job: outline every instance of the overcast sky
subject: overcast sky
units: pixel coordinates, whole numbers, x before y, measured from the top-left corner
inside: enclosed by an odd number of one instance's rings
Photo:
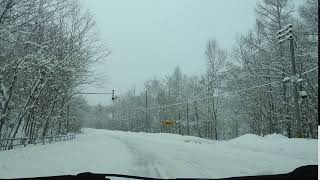
[[[112,52],[111,56],[105,62],[95,66],[94,69],[99,73],[104,73],[104,77],[103,87],[88,87],[87,91],[94,92],[110,91],[114,89],[117,95],[126,92],[129,88],[136,87],[137,90],[143,90],[144,81],[154,77],[163,77],[171,73],[176,66],[180,67],[183,73],[190,75],[193,74],[202,74],[205,70],[205,58],[204,53],[207,40],[211,38],[215,38],[222,48],[230,49],[235,45],[236,35],[241,33],[245,33],[254,27],[255,19],[254,9],[256,5],[256,0],[81,0],[83,7],[88,9],[93,15],[96,21],[97,27],[101,35],[103,41]],[[111,103],[111,97],[107,95],[90,95],[86,96],[90,104],[107,104]]]

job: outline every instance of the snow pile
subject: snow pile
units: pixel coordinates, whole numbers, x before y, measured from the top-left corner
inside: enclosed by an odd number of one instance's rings
[[[136,137],[144,138],[146,140],[157,140],[169,142],[188,142],[201,144],[202,143],[210,144],[214,143],[214,141],[197,137],[191,136],[174,134],[166,133],[154,133],[136,132],[125,132],[125,134],[127,134],[129,133]],[[122,131],[113,131],[114,134],[123,135],[124,132]]]
[[[90,129],[86,129],[73,140],[44,145],[40,145],[0,152],[0,178],[32,177],[39,176],[48,176],[68,174],[75,174],[83,172],[104,173],[116,173],[150,177],[173,178],[181,177],[220,178],[239,176],[270,174],[287,173],[300,166],[312,164],[317,164],[317,140],[303,139],[290,139],[278,134],[274,134],[263,137],[251,134],[247,134],[232,140],[226,141],[214,141],[195,137],[161,133],[155,134],[113,131]]]
[[[299,159],[306,159],[304,160],[311,159],[317,156],[317,149],[316,145],[318,140],[310,139],[292,138],[288,138],[280,134],[275,134],[267,135],[263,137],[252,134],[247,134],[229,141],[230,145],[240,148],[247,149],[253,151],[257,151],[276,154],[284,156],[293,157]],[[314,161],[309,161],[310,165]]]

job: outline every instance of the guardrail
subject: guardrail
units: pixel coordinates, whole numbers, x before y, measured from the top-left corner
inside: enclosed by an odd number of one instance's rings
[[[40,143],[44,145],[46,143],[50,143],[58,141],[63,141],[73,139],[75,138],[75,134],[70,134],[66,135],[51,136],[37,137],[30,137],[18,138],[14,138],[0,139],[0,151],[3,150],[7,150],[12,149],[17,146],[21,146],[25,147],[29,144],[35,144],[33,145],[40,144]]]

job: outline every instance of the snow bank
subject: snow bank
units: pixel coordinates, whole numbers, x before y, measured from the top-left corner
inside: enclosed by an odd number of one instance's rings
[[[317,156],[317,149],[316,145],[318,140],[312,139],[292,138],[288,138],[280,134],[275,134],[267,135],[263,137],[252,134],[246,134],[239,137],[228,141],[229,144],[235,147],[246,149],[253,151],[258,151],[262,152],[280,154],[278,155],[293,157],[300,159],[311,159]]]
[[[252,134],[246,134],[234,139],[226,141],[218,141],[189,136],[183,136],[174,134],[160,133],[153,134],[140,132],[141,133],[114,131],[109,131],[110,135],[132,142],[142,150],[146,150],[154,152],[163,152],[156,155],[167,160],[167,162],[161,162],[166,165],[169,172],[166,178],[175,177],[209,177],[201,175],[194,176],[194,170],[187,166],[183,166],[176,163],[173,165],[167,165],[173,159],[168,159],[168,154],[175,160],[185,160],[191,167],[196,166],[211,175],[210,178],[219,178],[235,176],[260,175],[267,174],[288,173],[300,166],[314,164],[318,164],[317,159],[318,155],[317,146],[317,140],[313,139],[302,139],[288,138],[279,134],[273,134],[264,136],[264,137]],[[171,169],[175,169],[174,171],[177,176],[170,176]],[[174,166],[182,166],[179,170]]]
[[[156,134],[100,130],[94,129],[83,129],[81,134],[77,135],[76,139],[67,141],[44,145],[40,145],[0,152],[0,178],[10,178],[44,176],[48,176],[68,174],[75,174],[89,171],[95,173],[116,173],[150,177],[171,178],[183,177],[214,178],[223,178],[230,177],[269,174],[288,173],[300,166],[312,164],[317,164],[317,140],[305,139],[290,139],[278,134],[274,134],[263,137],[251,134],[247,134],[231,140],[225,141],[215,141],[189,136],[161,133]]]
[[[203,143],[210,144],[215,143],[214,141],[207,139],[191,136],[174,134],[168,133],[154,133],[136,132],[130,132],[116,131],[112,131],[113,134],[116,134],[120,136],[123,135],[125,136],[131,134],[129,135],[133,135],[135,137],[142,138],[146,140],[154,140],[168,142],[174,142],[172,143],[180,142],[195,143],[199,144]],[[88,130],[83,130],[86,131]]]

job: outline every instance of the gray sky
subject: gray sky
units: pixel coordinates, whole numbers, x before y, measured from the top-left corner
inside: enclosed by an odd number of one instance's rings
[[[143,90],[144,81],[154,77],[163,77],[171,73],[176,66],[180,66],[182,72],[189,75],[196,74],[202,74],[205,70],[205,58],[204,54],[206,42],[210,38],[215,38],[222,48],[226,48],[230,51],[235,42],[237,34],[244,33],[253,28],[255,21],[255,16],[254,9],[256,4],[256,0],[81,0],[84,7],[90,10],[96,21],[98,30],[102,37],[103,41],[112,52],[111,56],[106,61],[94,67],[97,72],[105,74],[103,86],[99,88],[93,87],[88,87],[87,91],[98,92],[115,90],[116,94],[120,94],[126,92],[129,88],[136,87],[137,90]],[[90,104],[107,104],[111,103],[111,97],[107,95],[91,95],[86,97]]]

